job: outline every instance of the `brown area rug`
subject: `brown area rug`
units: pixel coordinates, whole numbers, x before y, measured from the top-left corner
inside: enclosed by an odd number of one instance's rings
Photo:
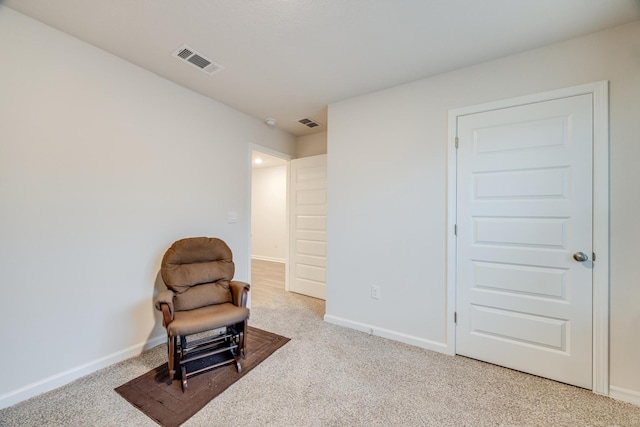
[[[152,419],[161,425],[167,427],[179,426],[187,420],[218,395],[289,341],[288,338],[249,326],[246,334],[245,353],[245,359],[241,361],[242,371],[237,373],[234,365],[225,366],[189,378],[187,391],[183,393],[179,381],[175,379],[172,384],[168,384],[168,367],[166,363],[115,389],[124,398]]]

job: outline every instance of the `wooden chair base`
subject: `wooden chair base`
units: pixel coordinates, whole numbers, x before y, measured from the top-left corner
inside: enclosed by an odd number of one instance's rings
[[[188,378],[213,369],[235,363],[236,371],[241,373],[242,367],[239,361],[245,357],[244,345],[245,339],[246,321],[241,324],[225,328],[224,332],[219,334],[191,340],[187,339],[193,335],[186,336],[169,337],[169,382],[180,378],[183,392],[188,388]],[[200,359],[215,357],[219,356],[215,363],[209,364],[194,370],[189,370],[187,366]]]

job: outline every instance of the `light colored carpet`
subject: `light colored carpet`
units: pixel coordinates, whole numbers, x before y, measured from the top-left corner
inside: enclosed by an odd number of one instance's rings
[[[450,357],[322,322],[325,302],[283,292],[262,301],[252,309],[251,325],[288,337],[292,340],[186,422],[184,426],[537,426],[640,426],[640,408],[597,395],[592,392],[461,357]],[[157,425],[119,396],[113,389],[165,361],[165,346],[159,346],[141,355],[92,374],[69,385],[0,411],[0,426],[152,426]]]

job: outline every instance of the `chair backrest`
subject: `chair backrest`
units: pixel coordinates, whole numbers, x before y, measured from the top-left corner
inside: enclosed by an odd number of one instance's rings
[[[232,258],[232,252],[225,242],[217,238],[198,237],[178,240],[168,249],[164,255],[161,266],[161,275],[167,287],[175,292],[174,307],[175,311],[189,310],[210,305],[231,302],[231,294],[229,283],[233,278],[235,268]]]

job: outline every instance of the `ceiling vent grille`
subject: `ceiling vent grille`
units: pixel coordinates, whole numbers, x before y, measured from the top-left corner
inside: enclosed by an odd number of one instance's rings
[[[321,125],[315,121],[308,118],[303,118],[299,120],[297,121],[308,128],[313,128],[320,127]]]
[[[181,60],[186,62],[210,75],[222,70],[224,67],[192,49],[185,44],[173,53],[173,56]]]

